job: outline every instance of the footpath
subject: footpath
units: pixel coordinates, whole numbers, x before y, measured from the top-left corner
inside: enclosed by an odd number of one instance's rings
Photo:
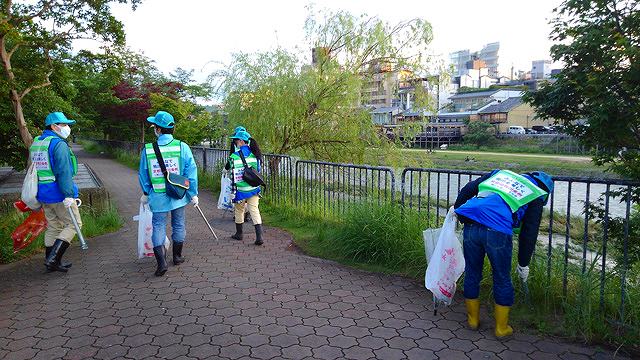
[[[131,218],[138,213],[140,192],[136,172],[107,158],[78,151],[80,161],[89,164],[107,188],[115,205],[126,222],[119,232],[88,239],[90,249],[83,252],[75,241],[64,258],[74,264],[68,273],[45,273],[42,255],[0,268],[0,359],[275,359],[610,359],[615,353],[596,348],[518,333],[507,341],[497,341],[493,334],[492,319],[483,307],[480,318],[484,323],[479,331],[467,330],[464,306],[460,302],[438,314],[433,314],[431,297],[421,284],[404,278],[355,270],[332,262],[310,257],[291,250],[289,233],[266,226],[264,246],[255,247],[252,226],[246,224],[245,241],[236,241],[229,238],[234,228],[232,217],[215,209],[216,200],[209,191],[201,188],[201,207],[220,238],[219,244],[215,242],[196,210],[187,206],[187,237],[183,252],[187,261],[179,266],[170,265],[165,277],[154,277],[155,259],[136,260],[137,223]]]

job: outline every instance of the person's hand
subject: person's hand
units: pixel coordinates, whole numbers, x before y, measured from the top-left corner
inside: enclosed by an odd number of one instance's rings
[[[67,208],[69,208],[76,202],[74,198],[65,198],[63,201],[63,205]]]
[[[199,199],[197,195],[191,198],[191,202],[194,206],[198,206],[199,202]]]
[[[517,273],[520,278],[522,281],[523,282],[527,282],[529,274],[529,267],[527,266],[523,267],[519,265],[517,267]]]
[[[143,205],[148,204],[149,201],[148,196],[149,195],[143,195],[140,197],[140,201]]]

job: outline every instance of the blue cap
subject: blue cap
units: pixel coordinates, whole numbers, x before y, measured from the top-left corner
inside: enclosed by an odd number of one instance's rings
[[[77,121],[68,119],[62,112],[55,112],[48,114],[45,120],[45,126],[49,126],[55,124],[69,124],[71,125],[77,123],[75,122]]]
[[[234,130],[234,134],[240,131],[246,131],[246,128],[242,126],[237,126]]]
[[[244,131],[241,131],[243,130],[237,132],[232,136],[229,138],[234,139],[238,139],[242,140],[246,142],[249,141],[250,135],[246,130]]]
[[[163,128],[173,128],[175,123],[174,118],[170,113],[163,111],[158,111],[155,116],[147,118],[147,121],[153,124]]]
[[[544,186],[549,194],[553,193],[554,187],[554,183],[552,177],[546,173],[542,171],[531,172],[530,174],[538,183]],[[548,195],[544,202],[546,206],[546,204],[549,198]]]

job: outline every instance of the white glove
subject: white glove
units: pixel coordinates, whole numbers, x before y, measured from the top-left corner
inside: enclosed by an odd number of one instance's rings
[[[67,208],[69,208],[75,203],[75,199],[73,198],[65,198],[63,201],[63,205]]]
[[[198,196],[196,195],[191,198],[191,202],[194,206],[198,206],[199,202]]]
[[[529,273],[529,268],[528,266],[522,267],[519,264],[517,267],[517,273],[521,280],[526,283],[528,279]]]
[[[140,197],[140,201],[143,205],[148,204],[149,201],[148,196],[149,195],[143,195]]]

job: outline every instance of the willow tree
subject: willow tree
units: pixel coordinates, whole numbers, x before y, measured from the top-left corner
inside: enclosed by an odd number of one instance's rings
[[[141,0],[44,0],[15,2],[11,0],[3,0],[1,4],[2,10],[0,17],[0,61],[2,65],[2,79],[9,92],[5,95],[11,103],[18,131],[25,147],[29,147],[33,140],[24,115],[23,104],[25,97],[33,92],[52,85],[51,77],[55,70],[56,63],[67,56],[74,40],[83,39],[93,39],[101,41],[105,44],[123,44],[125,40],[122,24],[112,15],[110,7],[111,3],[131,3],[134,8]],[[29,62],[12,63],[12,59],[18,56],[29,57]]]
[[[381,66],[418,74],[425,73],[431,61],[427,54],[432,37],[431,25],[423,19],[414,19],[396,24],[390,24],[374,17],[356,16],[343,11],[317,13],[308,17],[305,24],[307,50],[302,53],[280,49],[254,54],[236,53],[231,64],[225,71],[214,75],[223,77],[221,88],[230,125],[240,124],[246,127],[266,150],[278,153],[294,153],[319,159],[348,160],[361,157],[366,147],[379,140],[367,109],[361,107],[363,87]],[[315,53],[311,62],[304,54],[311,55],[311,48]]]

